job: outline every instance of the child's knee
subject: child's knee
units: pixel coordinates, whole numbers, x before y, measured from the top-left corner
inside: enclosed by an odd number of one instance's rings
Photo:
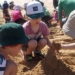
[[[47,40],[46,39],[42,39],[39,41],[39,45],[42,46],[46,46],[47,44]]]
[[[30,40],[28,44],[28,47],[32,48],[36,48],[37,46],[37,41],[35,40]]]

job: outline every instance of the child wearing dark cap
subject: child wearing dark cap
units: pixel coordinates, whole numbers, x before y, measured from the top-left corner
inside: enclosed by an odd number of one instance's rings
[[[0,26],[0,75],[16,75],[17,73],[17,66],[15,62],[10,59],[9,55],[12,56],[16,56],[19,52],[24,44],[27,44],[28,40],[28,38],[25,34],[23,28],[20,24],[12,23],[7,23],[5,24]]]

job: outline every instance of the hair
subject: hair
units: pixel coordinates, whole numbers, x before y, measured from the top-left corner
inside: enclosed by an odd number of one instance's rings
[[[45,4],[41,1],[39,0],[35,0],[39,2],[40,2],[43,7],[44,5]]]
[[[18,44],[14,45],[9,45],[9,47],[16,47]],[[8,46],[4,46],[0,48],[6,49],[4,48]]]

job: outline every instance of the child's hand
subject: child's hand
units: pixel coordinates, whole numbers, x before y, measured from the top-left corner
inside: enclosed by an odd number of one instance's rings
[[[59,43],[53,42],[52,44],[55,50],[60,50],[61,48],[61,44]]]

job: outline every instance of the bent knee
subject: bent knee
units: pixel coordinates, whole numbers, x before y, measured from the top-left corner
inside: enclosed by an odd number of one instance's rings
[[[42,39],[39,41],[39,45],[43,46],[47,45],[47,40],[46,39]]]
[[[28,44],[28,47],[32,48],[36,48],[37,46],[37,41],[35,40],[30,40]]]

